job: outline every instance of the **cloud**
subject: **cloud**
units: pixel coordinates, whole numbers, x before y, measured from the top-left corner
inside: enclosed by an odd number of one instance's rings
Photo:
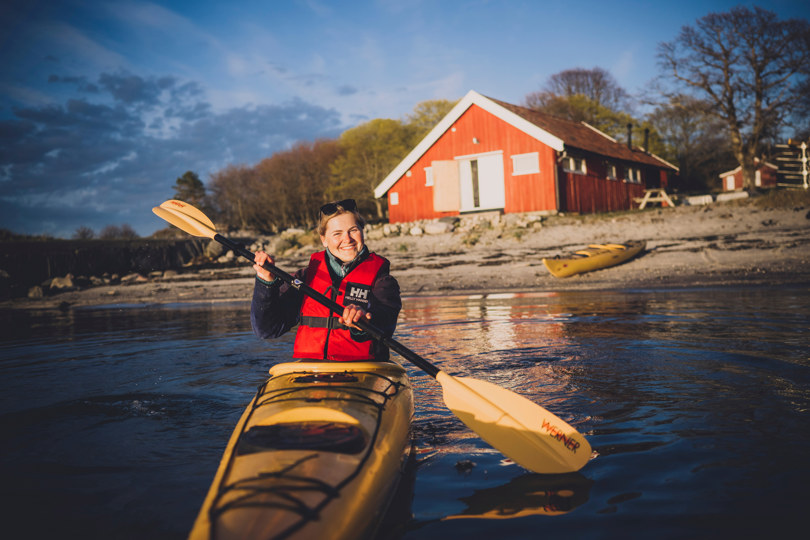
[[[126,104],[142,104],[148,106],[156,106],[159,102],[161,93],[175,85],[176,81],[173,77],[147,78],[129,74],[102,74],[99,80],[99,85],[109,92],[116,100]]]
[[[49,52],[43,58],[49,57],[54,58],[49,63],[57,62],[61,64],[64,57],[70,60],[72,64],[77,58],[88,65],[97,66],[127,66],[129,62],[120,54],[111,50],[87,35],[84,31],[65,23],[49,21],[42,21],[25,29],[33,34],[25,38],[41,47],[46,45],[50,50],[59,52]]]
[[[621,53],[614,63],[611,68],[611,72],[616,78],[618,80],[622,81],[630,78],[630,77],[637,68],[635,56],[635,48],[632,48],[621,51]]]
[[[322,18],[327,18],[334,15],[334,10],[332,6],[325,2],[321,2],[314,0],[305,0],[304,5],[313,13],[318,16]]]
[[[340,115],[335,111],[298,99],[271,105],[247,105],[215,111],[205,97],[205,89],[194,81],[181,81],[174,77],[145,77],[131,73],[103,73],[96,78],[53,76],[52,82],[74,86],[81,94],[58,103],[12,109],[14,117],[0,122],[0,227],[24,233],[69,236],[81,225],[99,229],[108,224],[129,223],[144,236],[164,226],[149,213],[152,206],[172,196],[175,178],[192,169],[204,179],[230,164],[253,164],[299,141],[338,136],[343,129]],[[88,93],[87,88],[96,88],[98,92]]]
[[[48,79],[48,83],[62,83],[71,85],[77,87],[82,92],[94,94],[99,93],[99,88],[96,84],[88,82],[87,78],[82,76],[60,76],[52,74]]]
[[[342,96],[346,96],[353,95],[359,92],[356,87],[349,85],[343,85],[338,87],[337,91],[338,95]]]

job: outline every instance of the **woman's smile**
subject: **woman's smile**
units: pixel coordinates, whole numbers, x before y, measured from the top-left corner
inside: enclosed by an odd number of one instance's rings
[[[324,246],[337,258],[345,263],[353,260],[362,250],[364,246],[364,240],[363,229],[357,224],[355,216],[350,213],[345,213],[336,216],[327,223],[325,234],[321,236],[321,240]]]

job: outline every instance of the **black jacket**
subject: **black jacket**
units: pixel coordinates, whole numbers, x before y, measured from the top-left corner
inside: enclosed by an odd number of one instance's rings
[[[254,334],[263,339],[270,339],[280,337],[299,323],[301,307],[304,296],[302,292],[278,279],[271,283],[257,278],[255,284],[251,307],[251,322]],[[393,335],[401,305],[400,289],[397,280],[391,275],[387,264],[380,271],[372,287],[368,312],[373,316],[369,322],[388,336]],[[388,356],[387,346],[375,344],[375,357],[379,360],[386,360]],[[361,331],[352,329],[352,338],[358,341],[367,341],[371,337]],[[346,271],[348,272],[368,256],[368,251],[364,250]],[[330,267],[330,275],[336,288],[343,278],[335,274]],[[297,279],[305,281],[306,267],[297,271],[293,276]]]

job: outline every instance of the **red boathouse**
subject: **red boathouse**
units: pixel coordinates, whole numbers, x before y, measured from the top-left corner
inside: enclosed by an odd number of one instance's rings
[[[590,213],[633,208],[634,198],[642,197],[646,188],[665,187],[678,168],[640,147],[620,142],[583,122],[573,122],[483,96],[471,90],[375,189],[375,197],[388,197],[389,222],[404,222],[485,211],[500,211],[504,213],[537,212],[567,212]]]

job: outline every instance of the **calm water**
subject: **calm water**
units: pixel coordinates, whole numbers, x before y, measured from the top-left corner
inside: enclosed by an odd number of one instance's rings
[[[588,437],[596,456],[579,474],[556,476],[531,475],[486,446],[443,407],[437,383],[412,369],[417,404],[414,432],[419,461],[412,482],[411,518],[401,535],[408,539],[454,538],[470,533],[476,538],[678,538],[753,537],[799,529],[810,500],[810,291],[806,288],[599,292],[406,299],[398,339],[450,373],[486,379],[521,393],[559,415]],[[182,538],[187,533],[212,478],[232,428],[271,365],[289,358],[293,337],[263,343],[250,333],[246,304],[229,305],[79,309],[63,313],[0,312],[0,473],[3,489],[2,516],[7,538]]]

